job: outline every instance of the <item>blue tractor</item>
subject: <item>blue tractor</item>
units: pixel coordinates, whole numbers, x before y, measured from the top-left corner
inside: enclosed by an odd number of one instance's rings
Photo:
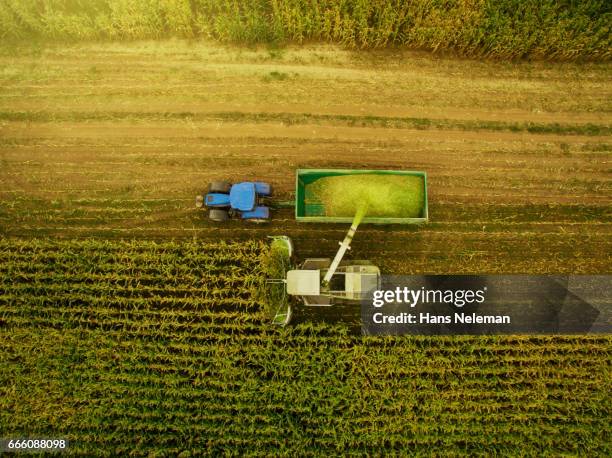
[[[225,181],[217,181],[210,183],[208,192],[202,195],[196,196],[196,206],[201,208],[204,207],[208,209],[210,219],[216,222],[224,222],[232,218],[238,218],[254,222],[264,222],[270,219],[270,210],[266,203],[266,199],[271,196],[271,187],[268,183],[260,182],[242,182],[233,185]]]

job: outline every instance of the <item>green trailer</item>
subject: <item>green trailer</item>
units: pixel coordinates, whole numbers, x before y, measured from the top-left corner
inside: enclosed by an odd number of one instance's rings
[[[298,222],[352,223],[357,209],[364,205],[368,208],[361,223],[378,224],[416,224],[428,222],[427,181],[425,172],[417,171],[389,170],[315,169],[297,169],[296,176],[295,216]]]

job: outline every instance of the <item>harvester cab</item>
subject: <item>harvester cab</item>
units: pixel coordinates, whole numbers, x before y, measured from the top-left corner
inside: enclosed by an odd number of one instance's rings
[[[270,219],[270,210],[265,201],[271,196],[271,187],[268,183],[260,182],[243,182],[231,185],[230,182],[220,181],[210,183],[208,191],[209,192],[196,196],[196,206],[199,208],[207,208],[209,212],[209,218],[216,222],[224,222],[232,218],[237,218],[254,222],[264,222]]]
[[[288,295],[299,297],[303,304],[307,306],[331,306],[336,303],[359,302],[367,297],[368,293],[380,286],[380,269],[368,261],[362,261],[342,262],[332,274],[329,283],[323,280],[330,271],[332,261],[328,259],[317,258],[315,259],[306,259],[299,269],[289,271],[286,278]]]

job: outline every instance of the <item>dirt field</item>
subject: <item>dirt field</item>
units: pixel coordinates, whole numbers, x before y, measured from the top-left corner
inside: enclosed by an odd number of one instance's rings
[[[431,223],[423,227],[361,227],[356,237],[352,256],[376,261],[386,273],[496,273],[609,273],[611,269],[611,228],[612,75],[610,64],[499,63],[435,58],[423,54],[394,51],[356,53],[325,45],[283,50],[234,48],[180,41],[0,49],[0,235],[22,237],[161,239],[244,239],[284,233],[294,238],[300,256],[333,254],[347,228],[343,225],[297,225],[290,210],[279,211],[269,225],[254,226],[236,222],[216,227],[194,208],[194,197],[211,179],[258,179],[271,181],[279,199],[291,199],[296,168],[332,167],[425,170],[428,176]]]

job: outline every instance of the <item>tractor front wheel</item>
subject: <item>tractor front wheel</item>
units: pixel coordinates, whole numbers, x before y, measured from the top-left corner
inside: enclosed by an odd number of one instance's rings
[[[209,190],[210,193],[216,193],[229,194],[231,189],[231,185],[229,182],[223,181],[215,181],[210,183]]]
[[[229,215],[227,211],[222,209],[210,209],[209,212],[209,217],[212,221],[219,222],[224,222],[228,220],[229,220]]]

